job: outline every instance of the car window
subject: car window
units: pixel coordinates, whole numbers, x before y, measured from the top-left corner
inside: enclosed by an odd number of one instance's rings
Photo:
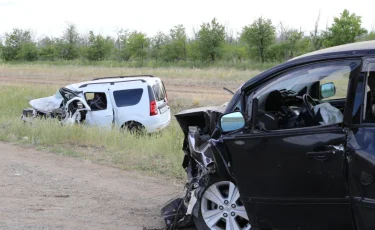
[[[107,98],[105,93],[103,92],[86,92],[84,95],[87,102],[91,109],[91,111],[95,111],[106,110],[107,108]]]
[[[320,81],[320,87],[324,84],[329,83],[333,83],[336,89],[335,95],[331,96],[331,97],[324,98],[324,100],[330,100],[335,99],[346,98],[347,92],[348,87],[349,77],[351,70],[349,66],[345,67],[341,67],[339,71],[334,72]],[[320,92],[321,96],[322,92]]]
[[[239,100],[233,110],[234,111],[242,111],[242,102],[243,101]]]
[[[300,128],[322,125],[338,124],[342,123],[349,78],[359,67],[360,61],[354,60],[341,60],[339,61],[329,61],[298,67],[282,73],[274,80],[267,82],[256,92],[254,96],[257,100],[258,109],[251,114],[256,114],[256,129],[265,130],[278,130]],[[325,101],[321,101],[322,95],[327,99],[341,98],[341,103],[336,104]]]
[[[117,107],[122,107],[131,106],[135,105],[139,103],[142,97],[143,93],[143,89],[141,88],[136,88],[138,89],[134,89],[122,90],[114,91],[113,94],[115,101]]]
[[[162,82],[158,82],[152,87],[155,95],[155,99],[158,101],[164,100],[166,96],[165,89],[163,84],[160,83]]]
[[[366,80],[365,89],[365,93],[363,97],[364,102],[363,103],[363,110],[364,122],[367,123],[374,123],[375,121],[375,59],[368,59],[363,65],[363,76],[364,76]]]

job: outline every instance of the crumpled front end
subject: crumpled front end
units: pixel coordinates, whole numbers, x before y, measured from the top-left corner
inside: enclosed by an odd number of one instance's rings
[[[65,124],[79,123],[85,120],[85,118],[87,111],[91,110],[90,107],[84,99],[79,96],[80,92],[75,91],[71,89],[63,87],[53,96],[36,99],[30,101],[29,103],[32,107],[23,110],[21,117],[22,120],[26,122],[31,122],[34,118],[38,117],[51,118],[55,118]]]
[[[215,140],[211,138],[216,129],[216,125],[220,116],[225,111],[225,106],[207,107],[188,110],[178,113],[175,116],[185,136],[183,144],[184,158],[182,165],[187,174],[187,182],[185,186],[185,193],[183,197],[172,200],[162,209],[162,215],[165,220],[168,229],[179,228],[190,226],[194,224],[194,220],[198,218],[198,202],[199,198],[210,179],[217,174],[217,163],[215,159],[215,151],[217,152],[215,144]]]

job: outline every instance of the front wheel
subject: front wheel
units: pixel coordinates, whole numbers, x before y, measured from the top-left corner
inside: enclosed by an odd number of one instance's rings
[[[230,230],[246,230],[251,229],[248,216],[247,216],[244,205],[240,199],[240,195],[238,189],[236,185],[230,181],[217,181],[210,184],[203,192],[200,200],[199,215],[199,219],[194,221],[198,229]]]

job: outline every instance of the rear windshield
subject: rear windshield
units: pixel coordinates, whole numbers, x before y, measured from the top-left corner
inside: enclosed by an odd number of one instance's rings
[[[115,102],[117,107],[121,107],[132,106],[138,104],[142,98],[143,90],[142,88],[138,88],[136,89],[122,90],[114,91],[113,94]]]
[[[153,90],[155,95],[155,99],[158,101],[164,100],[166,96],[166,94],[164,86],[162,82],[158,82],[153,86]]]

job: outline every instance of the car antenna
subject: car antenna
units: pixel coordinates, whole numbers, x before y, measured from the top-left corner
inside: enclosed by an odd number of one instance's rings
[[[233,95],[234,95],[234,92],[225,87],[222,88],[227,91]]]

